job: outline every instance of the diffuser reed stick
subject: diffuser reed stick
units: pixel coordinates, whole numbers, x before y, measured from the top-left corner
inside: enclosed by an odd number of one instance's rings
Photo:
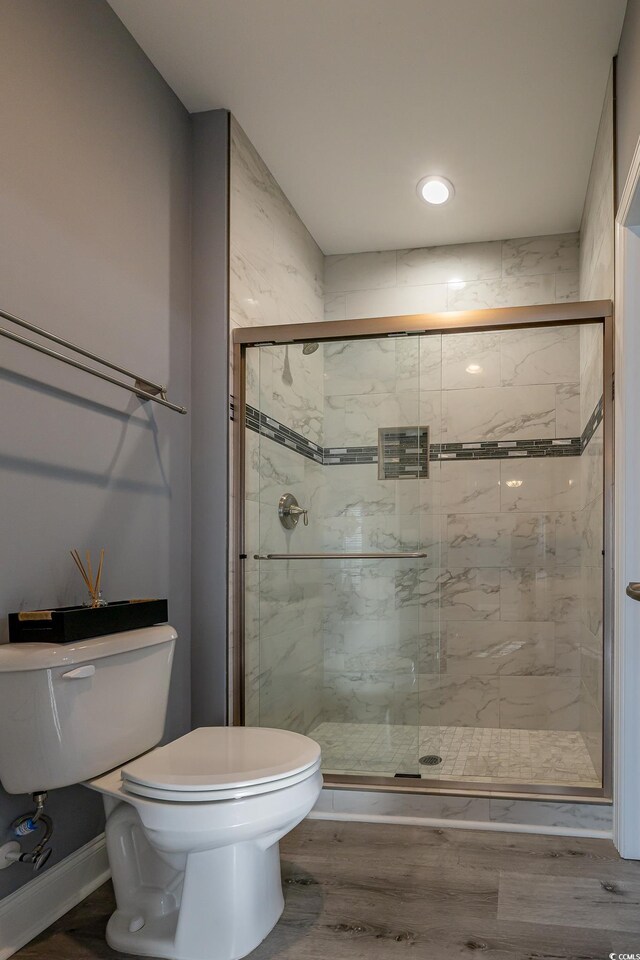
[[[103,568],[104,556],[105,552],[103,547],[100,552],[100,558],[97,573],[94,580],[90,551],[86,551],[86,569],[82,561],[78,549],[71,550],[70,553],[82,577],[91,597],[91,607],[97,608],[105,605],[105,601],[101,597],[100,587]]]

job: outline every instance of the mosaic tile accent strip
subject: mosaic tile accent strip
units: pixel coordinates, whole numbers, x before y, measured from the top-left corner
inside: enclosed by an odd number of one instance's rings
[[[603,398],[601,396],[581,436],[572,438],[458,442],[454,443],[429,443],[429,461],[459,460],[474,460],[581,456],[603,419]],[[251,406],[246,406],[246,422],[248,428],[322,465],[378,464],[378,446],[371,445],[336,447],[322,447]],[[416,427],[402,428],[381,428],[390,430],[389,459],[385,464],[384,478],[411,479],[428,477],[424,433],[416,446]],[[423,432],[429,428],[419,428]]]
[[[531,440],[499,441],[433,444],[431,448],[431,460],[461,460],[506,459],[516,457],[552,457],[581,456],[581,438]]]
[[[324,448],[324,465],[341,464],[353,464],[357,463],[368,464],[377,464],[378,460],[378,450],[377,446],[363,446],[359,447],[338,448],[334,447]]]
[[[583,431],[581,438],[581,452],[583,452],[586,448],[603,419],[603,404],[604,398],[601,396],[592,414]]]
[[[261,435],[268,437],[280,445],[287,447],[299,454],[320,464],[324,463],[324,452],[323,448],[253,407],[246,404],[246,424],[248,428]]]
[[[477,782],[537,784],[559,784],[575,787],[599,787],[600,783],[580,732],[474,727],[391,725],[368,723],[322,722],[307,734],[321,745],[323,771],[344,774],[393,776],[397,773],[420,775],[422,779],[451,779]],[[417,758],[426,754],[442,756],[442,763],[432,767],[420,765]]]

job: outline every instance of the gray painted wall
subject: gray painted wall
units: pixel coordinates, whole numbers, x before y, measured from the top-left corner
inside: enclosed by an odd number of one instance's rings
[[[167,381],[173,398],[190,405],[190,120],[186,112],[104,0],[4,0],[0,8],[0,34],[4,39],[0,68],[0,306],[148,376]],[[82,601],[79,578],[68,555],[69,547],[107,549],[103,587],[108,598],[157,595],[169,597],[170,618],[180,634],[172,685],[167,736],[176,736],[189,728],[190,417],[143,405],[133,396],[3,339],[0,344],[0,622],[12,610]],[[81,786],[53,793],[55,863],[94,836],[102,826],[101,802]],[[0,794],[0,844],[5,840],[9,821],[26,807],[28,798]],[[27,865],[0,872],[0,898],[32,878]]]
[[[229,385],[228,380],[228,241],[229,200],[229,113],[223,109],[192,115],[193,137],[192,323],[192,529],[192,721],[194,726],[224,724],[226,716],[227,607],[228,594],[228,545],[226,536],[228,512]]]
[[[640,0],[628,0],[616,65],[616,80],[617,190],[616,207],[621,196],[640,134]]]

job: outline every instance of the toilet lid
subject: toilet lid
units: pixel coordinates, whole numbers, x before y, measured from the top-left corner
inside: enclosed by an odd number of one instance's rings
[[[265,728],[237,727],[207,727],[197,729],[171,743],[151,751],[122,768],[122,778],[125,788],[129,783],[134,793],[137,784],[156,790],[189,793],[231,790],[240,787],[268,783],[291,778],[317,763],[320,758],[320,746],[308,737],[290,731]]]

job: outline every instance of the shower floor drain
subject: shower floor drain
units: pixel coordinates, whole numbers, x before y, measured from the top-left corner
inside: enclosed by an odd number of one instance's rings
[[[442,762],[442,758],[437,755],[425,755],[419,758],[419,763],[423,765],[432,766],[440,764]]]

